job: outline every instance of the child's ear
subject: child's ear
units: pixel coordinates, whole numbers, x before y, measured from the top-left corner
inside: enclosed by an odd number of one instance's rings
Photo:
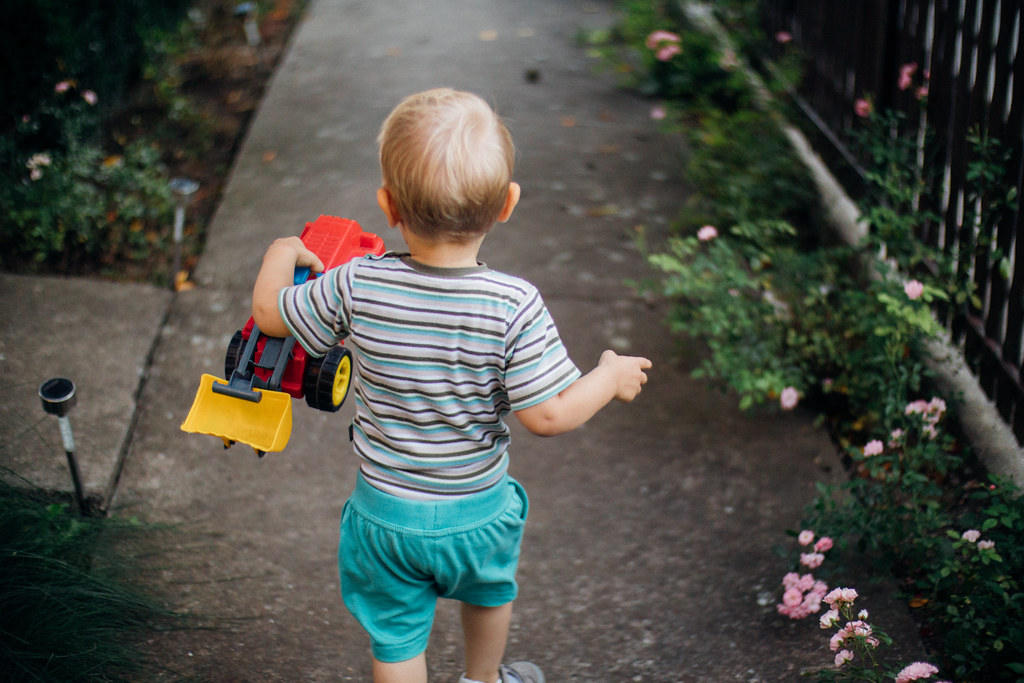
[[[519,201],[521,194],[521,189],[517,182],[510,182],[505,204],[497,219],[498,222],[506,222],[510,217]]]
[[[395,227],[401,220],[397,206],[391,193],[386,187],[382,186],[377,190],[377,202],[387,219],[389,227]]]

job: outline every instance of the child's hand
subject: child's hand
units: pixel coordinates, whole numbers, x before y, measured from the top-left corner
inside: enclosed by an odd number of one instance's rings
[[[324,266],[320,258],[306,247],[299,237],[292,236],[275,240],[266,251],[261,268],[254,285],[252,301],[252,317],[261,330],[270,336],[283,337],[290,333],[279,312],[277,304],[279,291],[294,284],[294,275],[296,267],[308,267],[313,272],[323,272]]]
[[[308,267],[313,272],[321,272],[325,269],[322,261],[315,253],[308,249],[299,237],[295,236],[283,238],[275,240],[268,249],[265,259],[276,252],[280,253],[287,249],[293,250],[295,257],[294,267]]]
[[[648,358],[628,356],[621,356],[610,350],[606,350],[601,356],[598,366],[610,369],[615,375],[615,399],[624,402],[630,402],[638,395],[648,378],[645,370],[652,367],[652,363]]]

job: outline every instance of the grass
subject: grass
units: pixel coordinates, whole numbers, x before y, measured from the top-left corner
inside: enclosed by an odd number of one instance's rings
[[[145,546],[150,529],[132,520],[76,516],[67,507],[19,479],[16,484],[0,480],[0,670],[7,681],[129,681],[157,666],[146,659],[138,645],[144,633],[173,625],[180,617],[161,606],[158,599],[145,593],[137,584],[135,552]]]

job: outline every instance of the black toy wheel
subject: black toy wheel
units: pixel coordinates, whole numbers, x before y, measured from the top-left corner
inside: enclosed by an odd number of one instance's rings
[[[233,336],[230,341],[225,356],[225,379],[230,379],[234,371],[238,368],[244,348],[245,341],[243,338],[242,331],[238,330]]]
[[[307,361],[303,384],[303,390],[308,405],[321,411],[334,412],[339,410],[347,395],[352,377],[352,359],[350,351],[344,347],[335,346],[322,358],[311,358]]]

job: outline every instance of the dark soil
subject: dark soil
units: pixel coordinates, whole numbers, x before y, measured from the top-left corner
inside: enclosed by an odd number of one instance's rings
[[[139,138],[156,139],[161,148],[168,178],[184,177],[199,182],[199,190],[192,196],[186,215],[181,270],[173,275],[177,289],[188,287],[188,276],[202,252],[206,230],[218,205],[234,159],[268,81],[280,61],[295,27],[303,15],[306,0],[275,0],[258,4],[262,10],[258,15],[259,45],[249,45],[234,0],[200,0],[194,4],[196,16],[203,19],[194,23],[195,40],[168,65],[164,84],[142,81],[129,98],[129,106],[110,121],[107,133],[113,147]],[[159,246],[146,259],[91,265],[100,274],[117,279],[170,283],[174,257],[170,226],[160,226]],[[185,115],[174,118],[168,112],[167,97],[157,93],[159,86],[173,85],[173,95],[185,104]]]

